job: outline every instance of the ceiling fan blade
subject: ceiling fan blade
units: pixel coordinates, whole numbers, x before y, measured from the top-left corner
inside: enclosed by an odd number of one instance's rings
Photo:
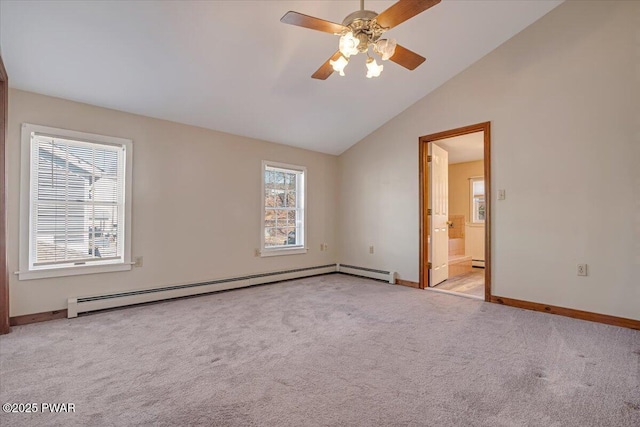
[[[395,52],[393,56],[388,59],[410,70],[413,70],[423,63],[425,60],[425,58],[408,49],[405,48],[400,45],[396,45]]]
[[[302,27],[333,34],[340,34],[346,27],[342,25],[321,19],[298,13],[299,12],[289,11],[281,18],[281,22]]]
[[[333,56],[324,63],[311,77],[315,79],[326,80],[334,71],[332,66],[330,63],[331,60],[336,61],[341,55],[340,51],[337,51]]]
[[[442,0],[400,0],[394,4],[377,16],[376,20],[379,25],[387,29],[392,28],[413,17],[439,3]]]

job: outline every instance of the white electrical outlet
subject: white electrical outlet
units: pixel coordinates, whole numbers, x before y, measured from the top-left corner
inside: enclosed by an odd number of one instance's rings
[[[577,267],[577,275],[580,276],[587,276],[588,274],[588,268],[587,264],[578,264]]]
[[[369,247],[369,252],[370,254],[374,254],[374,247],[373,245]]]
[[[505,200],[506,198],[506,191],[503,189],[499,189],[498,192],[498,200]]]

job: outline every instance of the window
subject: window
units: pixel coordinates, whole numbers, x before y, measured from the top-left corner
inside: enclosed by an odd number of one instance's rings
[[[474,177],[470,179],[471,211],[471,222],[478,224],[485,222],[486,214],[485,192],[484,187],[484,177]]]
[[[131,169],[132,142],[128,140],[26,124],[22,126],[22,166],[21,189],[20,280],[131,269],[130,255]]]
[[[262,247],[261,256],[267,256],[306,253],[305,242],[305,181],[306,169],[303,167],[263,161]]]

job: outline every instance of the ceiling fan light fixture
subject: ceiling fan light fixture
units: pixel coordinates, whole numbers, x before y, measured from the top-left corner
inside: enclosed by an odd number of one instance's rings
[[[368,78],[378,77],[383,69],[369,54],[370,47],[384,61],[389,60],[409,70],[413,70],[424,62],[425,58],[397,44],[395,40],[380,39],[382,35],[387,31],[440,3],[442,0],[397,0],[381,13],[364,9],[364,0],[360,0],[360,9],[346,16],[341,24],[292,11],[287,12],[281,19],[283,23],[293,25],[339,36],[339,50],[323,63],[310,77],[325,81],[333,72],[337,72],[344,76],[344,69],[348,63],[350,56],[360,53],[366,54],[368,58],[366,62]]]
[[[332,66],[334,71],[338,72],[340,76],[345,76],[344,69],[347,65],[349,60],[342,55],[336,60],[331,60],[329,61],[331,66]]]
[[[349,31],[340,37],[339,45],[339,49],[342,54],[345,58],[349,58],[352,55],[359,53],[358,46],[360,42],[359,38],[354,37],[353,32]]]
[[[395,54],[395,50],[397,45],[396,39],[380,39],[375,43],[374,48],[375,52],[379,54],[382,60],[388,60]]]
[[[381,73],[384,67],[381,63],[379,66],[374,58],[370,57],[369,56],[366,63],[367,71],[366,78],[378,77]]]

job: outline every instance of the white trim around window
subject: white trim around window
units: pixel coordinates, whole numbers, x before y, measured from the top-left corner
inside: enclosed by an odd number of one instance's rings
[[[131,270],[132,147],[132,140],[29,124],[22,126],[21,143],[20,231],[19,240],[19,280],[25,280]],[[64,227],[56,225],[52,227],[50,218],[52,210],[54,217],[64,219]],[[51,251],[61,246],[64,241],[64,255],[51,255]],[[98,226],[98,221],[109,225],[108,231],[104,224]],[[89,184],[82,184],[82,176]],[[70,209],[75,213],[72,217],[69,213]],[[64,208],[64,214],[57,213]],[[73,231],[70,222],[74,223]],[[46,168],[44,173],[40,168]]]
[[[262,161],[261,176],[261,222],[260,231],[261,237],[260,256],[264,257],[299,254],[307,253],[306,226],[307,172],[305,167],[277,162],[267,161]],[[295,182],[295,189],[291,198],[284,190],[278,190],[283,192],[283,202],[276,205],[268,200],[266,194],[269,189],[266,177],[267,172],[284,173],[290,183]],[[288,217],[282,226],[277,219],[283,215]],[[295,203],[289,207],[289,203],[294,199]],[[281,245],[277,239],[282,239]],[[271,192],[277,189],[272,188]]]
[[[484,188],[485,184],[483,176],[478,176],[474,177],[469,178],[470,187],[469,185],[470,203],[470,223],[477,225],[484,225],[486,212],[485,190]]]

